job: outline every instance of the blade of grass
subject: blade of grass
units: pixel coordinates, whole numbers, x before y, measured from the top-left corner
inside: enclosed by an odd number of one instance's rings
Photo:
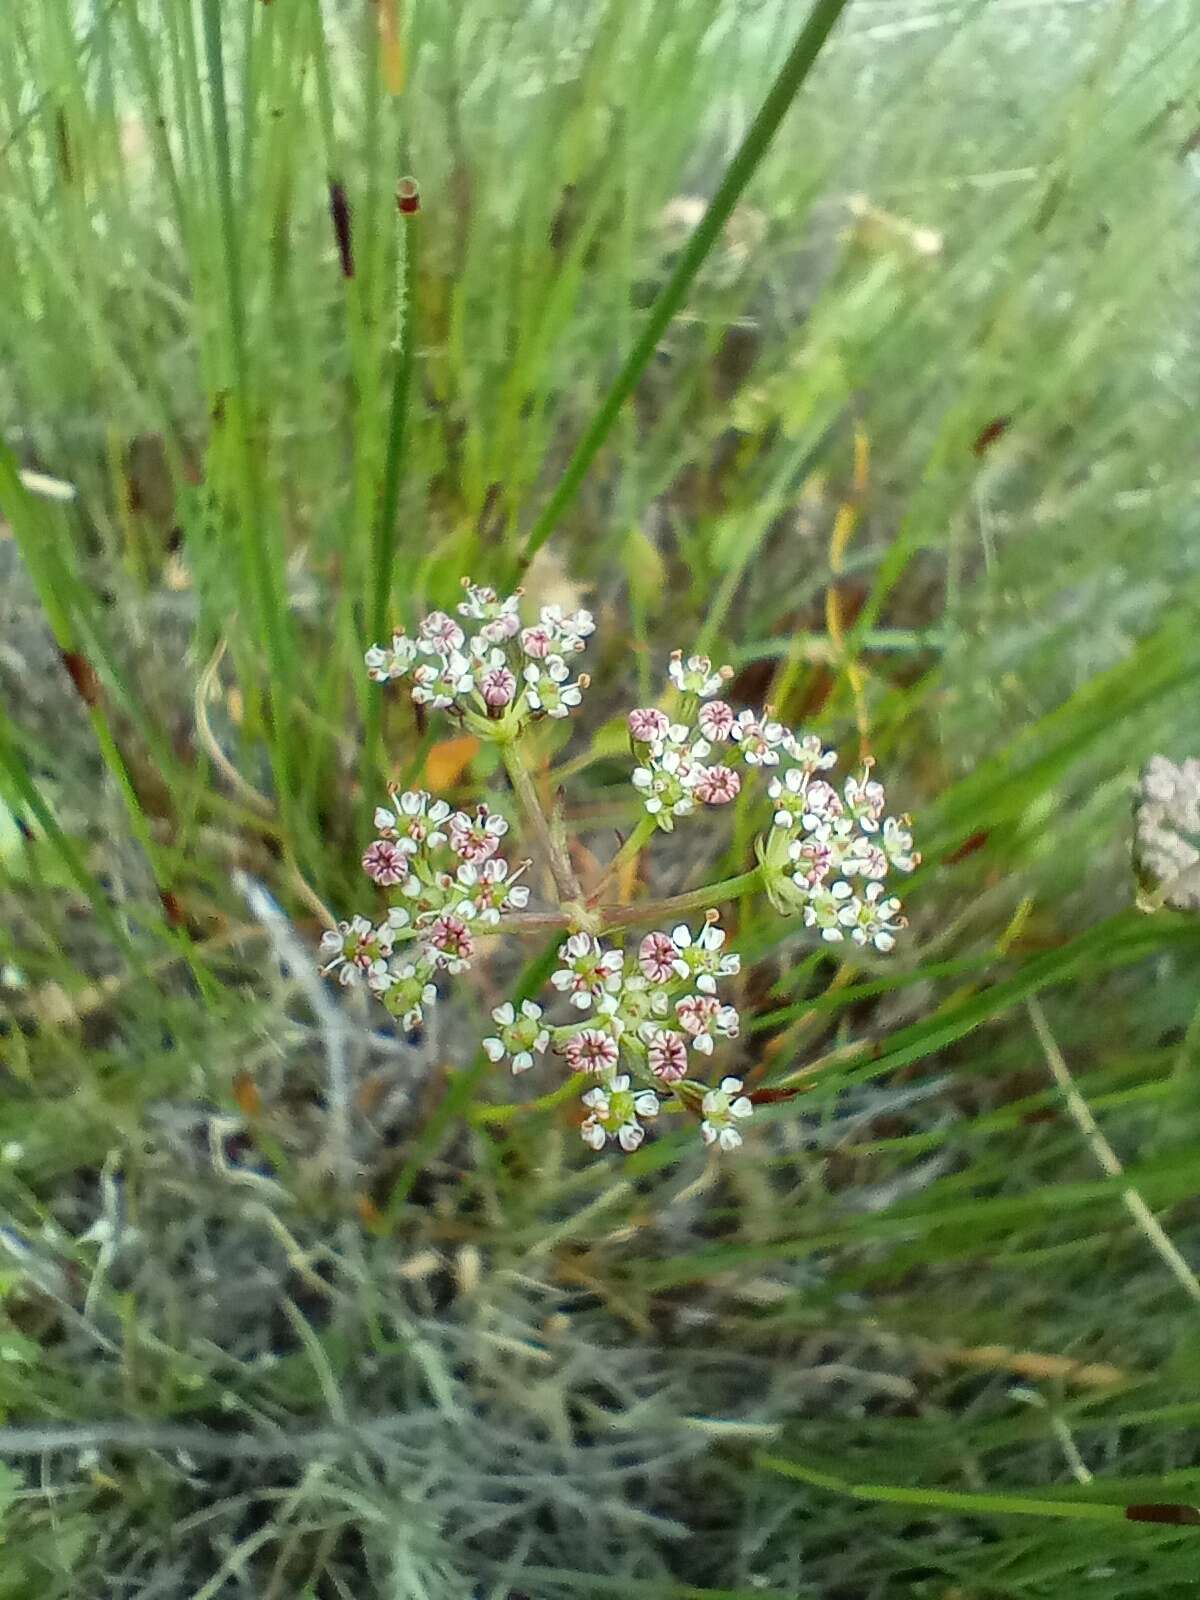
[[[552,534],[575,497],[597,453],[601,449],[655,351],[663,333],[684,302],[691,285],[768,148],[780,124],[818,58],[829,35],[849,0],[817,0],[804,26],[707,209],[680,256],[677,265],[649,311],[642,332],[619,371],[591,423],[568,462],[560,482],[526,538],[516,567],[520,576]]]
[[[1127,1507],[1094,1501],[1046,1500],[1008,1494],[959,1492],[875,1484],[857,1484],[779,1457],[758,1455],[755,1464],[761,1469],[778,1473],[822,1489],[868,1501],[980,1515],[1015,1515],[1112,1522],[1127,1520]]]

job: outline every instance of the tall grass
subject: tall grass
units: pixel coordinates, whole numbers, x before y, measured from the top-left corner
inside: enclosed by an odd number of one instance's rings
[[[801,32],[794,6],[724,0],[440,5],[13,0],[0,59],[0,507],[0,967],[4,1245],[0,1442],[20,1472],[1,1483],[9,1566],[0,1594],[716,1595],[1110,1597],[1190,1593],[1198,1535],[1177,1509],[1200,1488],[1195,1419],[1197,954],[1195,920],[1131,910],[1127,820],[1134,774],[1149,753],[1200,750],[1195,515],[1195,19],[1178,4],[851,4],[760,162],[754,119]],[[920,834],[910,938],[892,962],[842,961],[753,903],[740,908],[748,1071],[778,1092],[746,1157],[714,1178],[682,1136],[661,1136],[621,1166],[580,1164],[559,1106],[516,1112],[487,1086],[467,1014],[418,1047],[303,1009],[291,955],[231,884],[235,867],[265,883],[304,939],[357,893],[360,833],[383,779],[421,770],[431,744],[401,704],[367,699],[362,647],[472,577],[499,580],[537,552],[529,587],[580,586],[601,618],[589,740],[561,752],[580,829],[605,842],[636,813],[604,724],[694,639],[738,668],[740,689],[847,748],[868,745]],[[358,1079],[363,1191],[349,1219],[314,1161],[327,1028],[346,1026]],[[747,799],[731,836],[675,857],[675,874],[744,867],[757,816]],[[1109,1175],[1062,1091],[1064,1065],[1123,1169]],[[1174,1270],[1127,1202],[1148,1206],[1185,1265]],[[490,779],[481,759],[449,779],[466,798]],[[22,471],[72,485],[75,498],[45,500]],[[397,216],[396,182],[419,183],[420,215]]]

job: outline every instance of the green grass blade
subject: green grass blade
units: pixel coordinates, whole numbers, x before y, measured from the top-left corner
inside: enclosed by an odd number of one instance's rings
[[[517,566],[522,574],[556,528],[616,422],[625,401],[630,397],[669,323],[683,305],[691,285],[766,152],[780,124],[818,58],[829,35],[849,0],[818,0],[702,218],[682,252],[677,265],[649,311],[640,336],[624,362],[589,427],[575,449],[554,492],[526,538]]]

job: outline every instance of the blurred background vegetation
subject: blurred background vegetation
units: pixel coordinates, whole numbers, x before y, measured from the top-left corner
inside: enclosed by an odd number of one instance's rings
[[[791,0],[9,0],[0,51],[0,1147],[1,1597],[779,1597],[1094,1600],[1191,1594],[1200,1560],[1197,1319],[1200,929],[1186,914],[1135,910],[1129,812],[1143,761],[1200,752],[1195,426],[1200,28],[1189,0],[852,0],[571,502],[551,527],[537,522],[805,20]],[[716,1170],[686,1136],[661,1137],[624,1162],[583,1160],[567,1107],[523,1112],[476,1058],[481,1018],[512,989],[513,957],[500,950],[417,1040],[312,976],[323,921],[364,903],[358,855],[384,781],[417,777],[464,802],[498,787],[484,754],[367,691],[363,646],[474,580],[510,579],[535,525],[549,536],[525,578],[533,598],[588,604],[599,618],[585,715],[548,754],[580,839],[602,859],[637,814],[615,718],[659,685],[669,650],[699,643],[738,670],[732,694],[879,760],[893,807],[912,812],[925,863],[906,896],[912,927],[892,959],[834,952],[756,903],[739,907],[744,1031],[736,1066],[764,1095],[746,1151]],[[683,829],[644,869],[655,885],[679,889],[746,866],[763,804],[747,796],[730,831]],[[357,1192],[333,1189],[321,1154],[328,1061],[339,1051],[355,1075]],[[404,176],[420,185],[419,212],[396,209]]]

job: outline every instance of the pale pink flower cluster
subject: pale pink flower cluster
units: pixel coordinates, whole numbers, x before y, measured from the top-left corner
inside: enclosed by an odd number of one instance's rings
[[[504,817],[482,805],[473,812],[453,812],[448,804],[419,791],[391,792],[390,803],[375,810],[376,836],[361,858],[364,871],[379,886],[396,890],[399,898],[378,927],[360,916],[326,933],[321,946],[326,972],[336,972],[344,984],[361,977],[408,1030],[421,1024],[424,1008],[436,998],[434,979],[439,971],[453,976],[466,970],[475,956],[477,936],[497,926],[506,912],[526,908],[530,892],[519,880],[525,865],[514,872],[498,852],[509,825]]]
[[[571,659],[582,651],[595,626],[591,613],[582,609],[566,614],[558,605],[543,606],[536,621],[524,627],[519,613],[521,590],[501,599],[493,589],[464,581],[465,599],[457,605],[457,619],[440,610],[425,616],[413,639],[398,628],[387,645],[372,645],[364,655],[369,678],[380,683],[410,677],[414,702],[432,709],[447,710],[483,734],[500,721],[508,731],[533,717],[564,718],[579,705],[588,680],[585,674],[572,677]]]
[[[693,813],[697,804],[719,807],[736,799],[742,788],[742,767],[775,765],[790,736],[781,725],[748,711],[737,712],[718,696],[733,673],[727,666],[716,670],[708,657],[675,651],[669,660],[669,677],[678,697],[677,721],[658,707],[637,708],[628,714],[628,726],[639,764],[632,773],[632,783],[641,795],[646,812],[665,831],[673,830],[676,819]]]
[[[779,911],[801,913],[807,926],[819,930],[824,941],[850,940],[886,953],[894,947],[896,935],[905,925],[899,900],[886,892],[884,881],[892,871],[911,872],[919,863],[907,817],[885,817],[886,798],[883,786],[870,776],[872,763],[865,761],[860,774],[847,776],[840,790],[817,774],[832,766],[836,758],[811,737],[797,743],[798,762],[770,780],[768,792],[774,808],[772,829],[759,848],[767,891]]]
[[[886,816],[886,797],[868,762],[838,785],[828,775],[838,759],[814,734],[794,732],[775,719],[770,707],[737,709],[722,697],[733,672],[702,655],[673,653],[664,704],[630,710],[627,727],[637,763],[631,779],[654,826],[668,831],[699,806],[729,805],[761,768],[772,809],[771,829],[757,842],[762,884],[777,910],[798,914],[827,941],[847,940],[888,952],[905,920],[886,880],[919,864],[907,817]],[[720,985],[740,970],[715,910],[695,930],[684,924],[647,933],[631,948],[612,948],[593,932],[575,930],[563,940],[550,982],[569,1019],[555,1025],[532,998],[496,1006],[482,1048],[488,1059],[523,1074],[550,1051],[587,1079],[580,1136],[590,1148],[639,1149],[649,1124],[665,1110],[694,1112],[705,1144],[720,1152],[738,1148],[753,1107],[740,1078],[726,1075],[712,1086],[691,1076],[740,1032],[739,1011],[721,998]],[[504,927],[506,914],[524,912],[531,893],[501,853],[509,822],[485,805],[460,811],[422,790],[394,791],[375,814],[375,836],[361,858],[366,875],[395,898],[382,923],[357,916],[325,934],[321,953],[342,984],[361,979],[409,1029],[417,1026],[436,997],[436,979],[469,969],[481,936]],[[379,683],[407,677],[417,704],[447,710],[467,728],[508,746],[531,719],[568,717],[589,683],[573,666],[595,628],[591,613],[544,606],[533,621],[520,618],[520,591],[506,597],[464,580],[465,596],[455,609],[427,614],[412,638],[401,631],[366,652],[368,674]],[[570,927],[605,925],[572,901],[556,914]],[[534,929],[555,917],[523,919]]]
[[[591,1013],[587,1021],[551,1029],[551,1040],[572,1071],[594,1076],[598,1082],[582,1097],[586,1114],[580,1133],[589,1146],[600,1150],[610,1138],[628,1152],[638,1148],[645,1136],[644,1122],[658,1116],[662,1094],[683,1098],[692,1056],[710,1057],[719,1041],[738,1037],[739,1012],[716,997],[717,982],[739,972],[739,958],[725,950],[725,935],[712,912],[696,934],[686,926],[648,933],[630,953],[608,948],[592,934],[572,934],[560,948],[560,964],[550,981],[575,1009]],[[724,1140],[720,1148],[731,1148],[741,1137]],[[745,1117],[749,1100],[734,1115]]]
[[[630,777],[655,825],[669,831],[700,804],[721,805],[738,797],[745,776],[758,769],[768,774],[768,793],[774,805],[773,827],[758,848],[768,894],[780,912],[797,912],[830,943],[848,939],[884,952],[893,949],[896,933],[905,925],[898,899],[887,894],[883,883],[890,871],[909,872],[919,863],[907,817],[885,817],[885,792],[866,762],[860,775],[848,776],[840,791],[820,775],[836,765],[837,755],[812,734],[794,732],[775,719],[770,709],[736,711],[717,695],[731,675],[729,668],[714,669],[709,658],[675,651],[669,661],[669,676],[676,695],[673,715],[658,707],[638,707],[628,714],[629,733],[639,763]]]

